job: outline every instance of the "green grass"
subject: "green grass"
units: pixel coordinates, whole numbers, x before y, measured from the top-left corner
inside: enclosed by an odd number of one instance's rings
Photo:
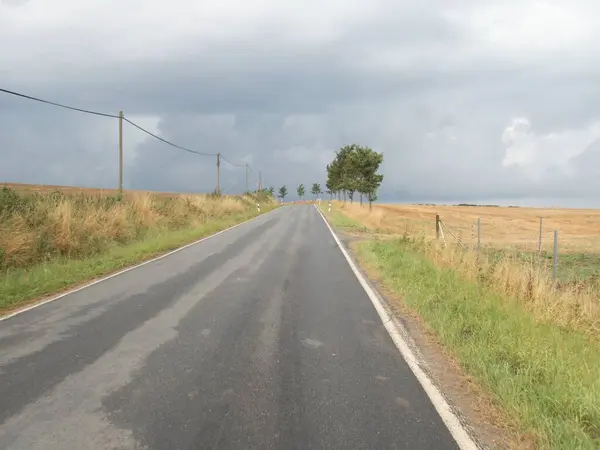
[[[362,233],[367,232],[370,230],[359,222],[347,216],[338,210],[334,209],[329,213],[326,205],[324,206],[322,205],[318,207],[321,211],[327,218],[333,226],[344,231],[349,232],[357,232]]]
[[[407,240],[380,241],[370,240],[359,244],[357,249],[359,260],[376,269],[385,285],[421,316],[425,322],[437,335],[441,344],[450,350],[457,358],[466,372],[476,378],[493,396],[497,404],[520,425],[522,432],[536,436],[540,448],[565,449],[600,449],[600,349],[597,342],[583,334],[536,322],[531,314],[520,307],[517,302],[507,300],[478,284],[465,281],[454,270],[438,268],[420,252],[419,245]]]
[[[558,267],[558,280],[564,283],[585,283],[600,288],[600,255],[588,253],[565,253],[559,254]],[[526,264],[538,264],[538,253],[532,252],[520,251],[516,249],[498,249],[485,247],[483,253],[494,259],[499,259],[507,257],[511,258],[516,261]],[[543,251],[539,261],[542,266],[549,274],[553,273],[553,254],[550,252]]]
[[[558,261],[558,269],[559,279],[566,281],[574,280],[583,281],[594,281],[600,278],[600,255],[585,253],[571,253],[567,254],[560,254]],[[543,254],[542,255],[551,267],[553,259],[553,254]]]
[[[129,244],[121,245],[115,244],[106,251],[89,258],[79,259],[55,258],[48,262],[37,264],[29,268],[7,270],[0,273],[0,315],[18,307],[34,299],[64,290],[90,280],[162,254],[198,239],[205,237],[258,215],[254,209],[244,213],[234,214],[223,218],[210,220],[200,227],[189,227],[173,231],[150,231],[140,240]],[[274,208],[263,207],[263,213]]]

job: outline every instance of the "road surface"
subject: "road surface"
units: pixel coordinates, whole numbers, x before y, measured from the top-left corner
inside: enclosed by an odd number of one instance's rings
[[[386,331],[373,306],[351,270],[318,212],[310,205],[284,207],[186,249],[11,318],[0,323],[0,449],[429,449],[444,450],[458,447]]]

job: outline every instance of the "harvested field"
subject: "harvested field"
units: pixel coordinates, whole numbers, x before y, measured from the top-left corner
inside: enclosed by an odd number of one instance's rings
[[[538,251],[539,218],[543,217],[542,247],[551,252],[553,244],[553,231],[559,229],[560,253],[600,253],[600,210],[568,209],[551,209],[492,207],[397,205],[373,205],[373,210],[370,214],[368,207],[355,204],[346,204],[343,211],[349,216],[360,220],[363,224],[386,233],[402,234],[407,228],[412,232],[423,232],[429,237],[435,237],[435,217],[438,213],[441,219],[453,233],[466,244],[475,244],[477,240],[477,219],[481,217],[481,245],[497,248],[517,248],[524,251]],[[446,233],[446,238],[449,242],[454,238]]]
[[[508,298],[516,298],[541,320],[585,331],[600,337],[600,211],[593,210],[439,206],[401,205],[374,205],[371,212],[367,206],[335,202],[334,209],[384,238],[405,237],[416,239],[423,238],[422,250],[438,265],[456,269],[471,281],[480,280]],[[553,231],[556,227],[559,231],[558,279],[553,281]],[[435,216],[437,212],[446,226],[445,241],[435,241]],[[543,249],[541,257],[537,253],[540,215],[544,218]],[[481,218],[481,235],[482,253],[480,261],[475,250],[477,239],[477,218]],[[459,239],[463,246],[456,244]],[[454,237],[446,230],[451,230]]]

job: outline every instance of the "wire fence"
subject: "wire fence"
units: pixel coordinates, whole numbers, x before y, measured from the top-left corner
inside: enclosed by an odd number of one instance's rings
[[[203,152],[179,145],[168,140],[148,130],[124,115],[122,111],[117,114],[113,114],[75,107],[6,89],[0,87],[0,93],[52,106],[77,112],[106,118],[118,121],[118,162],[119,178],[117,190],[122,193],[123,189],[123,121],[136,129],[157,140],[173,148],[202,157],[211,157],[216,159],[216,182],[215,193],[222,193],[220,175],[221,160],[237,168],[245,168],[245,191],[248,191],[248,178],[249,172],[253,173],[251,166],[247,163],[236,163],[219,152],[213,153]]]
[[[523,220],[504,217],[500,220],[496,217],[479,217],[464,221],[451,216],[447,221],[437,213],[435,219],[435,236],[443,248],[451,247],[476,254],[477,264],[480,265],[483,261],[492,262],[508,258],[514,261],[531,265],[547,272],[555,282],[571,283],[588,282],[597,282],[600,277],[600,256],[595,249],[600,243],[600,233],[575,235],[562,231],[556,218],[537,217],[537,225],[533,226],[531,218],[525,227]],[[583,225],[567,224],[579,232]]]

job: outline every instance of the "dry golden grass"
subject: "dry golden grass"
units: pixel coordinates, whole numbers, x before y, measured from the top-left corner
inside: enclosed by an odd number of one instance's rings
[[[435,214],[439,214],[441,219],[456,236],[461,238],[465,244],[474,244],[477,240],[476,229],[477,219],[481,217],[481,244],[497,248],[515,247],[523,250],[538,251],[539,217],[543,217],[542,245],[544,249],[551,251],[553,244],[553,231],[558,228],[561,253],[579,252],[600,253],[600,210],[490,207],[423,206],[419,205],[374,205],[371,214],[368,208],[355,204],[340,205],[349,217],[357,219],[371,228],[378,228],[381,232],[403,234],[407,227],[411,230],[425,233],[429,237],[435,237]],[[447,241],[454,239],[446,233]]]
[[[17,192],[22,194],[35,193],[45,194],[55,192],[60,192],[66,194],[74,194],[97,195],[105,197],[117,195],[118,191],[114,189],[94,188],[71,186],[52,185],[40,184],[7,183],[0,183],[0,187],[6,187]],[[177,197],[189,194],[150,191],[137,190],[126,190],[125,195],[145,193],[155,196],[162,197]]]
[[[115,191],[71,188],[43,187],[35,186],[28,188],[20,184],[18,190],[0,188],[0,269],[22,268],[59,256],[82,258],[98,254],[114,244],[134,241],[150,231],[172,230],[204,224],[210,219],[245,213],[255,208],[255,200],[247,196],[233,197],[219,197],[204,195],[155,194],[147,192],[126,192],[122,199],[115,196]]]
[[[336,203],[334,207],[371,230],[386,236],[407,236],[422,242],[421,247],[436,264],[454,268],[470,280],[480,280],[508,298],[517,299],[541,320],[557,324],[564,327],[582,330],[600,337],[600,285],[596,276],[585,281],[553,282],[550,271],[543,266],[539,266],[536,260],[523,258],[523,252],[536,252],[539,227],[539,216],[544,217],[543,247],[548,250],[552,248],[553,228],[559,229],[561,254],[570,252],[591,253],[600,252],[600,211],[584,210],[482,207],[423,206],[415,205],[373,205],[372,211],[359,205]],[[446,233],[447,247],[435,239],[435,218],[436,212],[456,236],[462,238],[467,248],[476,242],[476,221],[480,216],[482,224],[482,243],[503,253],[485,252],[478,263],[476,252],[464,250],[455,244],[456,240]],[[503,250],[513,248],[514,252]]]

